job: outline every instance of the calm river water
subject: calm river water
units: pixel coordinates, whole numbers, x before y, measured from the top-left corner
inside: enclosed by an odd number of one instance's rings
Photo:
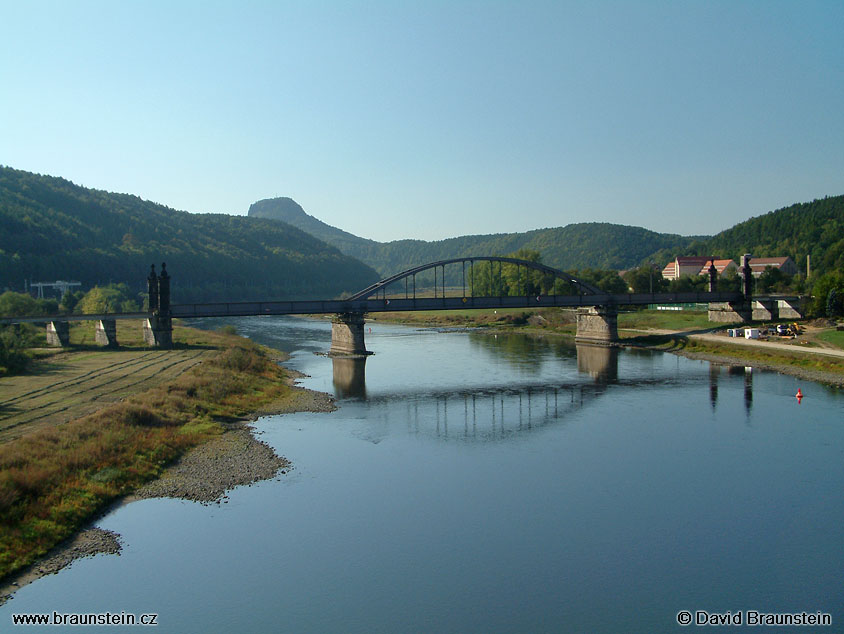
[[[240,334],[293,353],[289,365],[310,375],[303,386],[337,394],[339,409],[332,414],[298,414],[264,418],[256,426],[261,438],[294,463],[289,475],[229,492],[229,502],[218,506],[163,499],[133,503],[108,514],[98,525],[123,535],[123,555],[93,557],[24,588],[0,610],[0,624],[21,612],[109,612],[157,613],[161,632],[688,632],[677,624],[678,611],[706,612],[829,613],[833,624],[820,631],[844,631],[844,433],[841,392],[774,373],[725,368],[660,353],[580,347],[559,340],[465,332],[442,332],[371,323],[366,345],[377,354],[357,364],[316,355],[329,347],[330,323],[292,318],[244,318],[235,321]],[[800,405],[794,397],[799,387],[806,396]]]

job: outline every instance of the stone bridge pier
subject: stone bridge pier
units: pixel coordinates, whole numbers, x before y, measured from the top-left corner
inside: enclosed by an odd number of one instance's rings
[[[167,349],[172,348],[173,344],[172,333],[172,323],[170,305],[170,277],[166,269],[166,263],[162,263],[160,275],[156,275],[154,264],[151,268],[151,272],[148,278],[149,316],[144,322],[143,327],[144,340],[147,345]]]
[[[69,323],[66,321],[51,321],[47,323],[46,330],[46,337],[47,345],[53,347],[65,347],[69,345]]]
[[[329,354],[333,356],[364,356],[372,353],[366,350],[364,336],[364,315],[360,313],[343,313],[336,315],[332,322],[332,340]]]
[[[577,308],[576,319],[577,327],[575,339],[575,343],[580,343],[609,346],[618,341],[617,316],[617,308],[613,305],[603,305]]]

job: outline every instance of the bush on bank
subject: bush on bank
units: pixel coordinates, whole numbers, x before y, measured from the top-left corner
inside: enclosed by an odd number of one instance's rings
[[[0,580],[24,567],[70,536],[115,500],[161,474],[164,468],[189,448],[223,431],[217,419],[243,416],[263,405],[281,398],[288,392],[283,369],[268,359],[262,348],[247,340],[226,336],[221,352],[173,381],[63,425],[35,432],[0,446]]]

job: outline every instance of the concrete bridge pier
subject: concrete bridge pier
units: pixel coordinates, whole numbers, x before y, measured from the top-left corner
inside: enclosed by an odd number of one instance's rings
[[[103,319],[98,321],[97,321],[95,329],[95,342],[99,345],[109,347],[117,347],[118,345],[116,333],[116,320],[112,319]]]
[[[372,354],[366,349],[364,337],[364,315],[360,313],[343,313],[337,315],[332,321],[332,341],[329,355],[367,355]]]
[[[719,323],[748,323],[752,320],[753,312],[752,303],[746,300],[738,302],[710,302],[708,310],[708,317],[709,321]]]
[[[617,318],[617,308],[613,305],[578,307],[576,314],[577,329],[575,339],[575,343],[584,343],[598,345],[610,345],[618,341]]]
[[[169,349],[173,347],[172,330],[172,321],[170,317],[163,317],[153,314],[143,322],[143,328],[144,340],[147,345],[159,348]]]
[[[65,321],[50,321],[46,327],[46,335],[47,345],[53,347],[65,347],[69,345],[69,323]]]

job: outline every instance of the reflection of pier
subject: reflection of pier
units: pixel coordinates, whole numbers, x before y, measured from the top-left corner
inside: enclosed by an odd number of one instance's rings
[[[333,373],[333,382],[337,396],[341,398],[366,398],[365,369],[367,357],[361,356],[355,357],[332,357]]]
[[[579,343],[576,347],[578,371],[588,374],[598,383],[615,383],[618,379],[618,359],[619,349],[614,347],[598,346]]]
[[[602,346],[596,346],[585,344],[577,344],[576,349],[578,371],[589,375],[599,386],[618,382],[618,349]],[[365,370],[368,357],[362,356],[332,357],[333,373],[333,383],[336,395],[340,398],[367,398]]]
[[[728,376],[743,377],[743,385],[744,404],[746,412],[749,418],[752,411],[753,403],[753,368],[741,366],[727,366],[727,372]],[[718,364],[712,363],[709,368],[709,389],[711,406],[713,411],[716,411],[719,394],[718,384],[722,367]]]

